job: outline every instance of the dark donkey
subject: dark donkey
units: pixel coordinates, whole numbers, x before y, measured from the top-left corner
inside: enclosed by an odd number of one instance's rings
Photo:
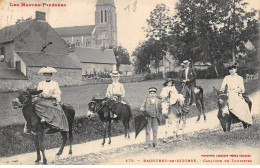
[[[39,162],[41,159],[40,151],[42,152],[43,162],[43,164],[47,164],[47,160],[45,156],[44,145],[44,130],[45,128],[41,122],[35,111],[34,105],[32,101],[32,95],[37,95],[43,91],[32,91],[28,90],[25,92],[20,92],[18,97],[16,98],[12,101],[12,105],[14,108],[18,108],[18,107],[22,108],[23,115],[27,123],[29,129],[30,126],[33,136],[37,153],[37,158],[34,162]],[[62,108],[67,118],[69,127],[69,137],[70,147],[69,154],[72,155],[72,144],[73,138],[72,131],[72,127],[75,114],[75,111],[71,105],[66,104],[62,104]],[[67,132],[63,131],[61,131],[63,141],[62,145],[60,149],[56,155],[58,156],[62,154],[65,144],[66,146],[67,138]],[[51,129],[46,133],[49,134],[59,132],[60,130],[55,129]]]
[[[217,116],[220,122],[224,132],[230,132],[231,123],[235,123],[242,122],[243,126],[245,129],[251,126],[248,124],[242,121],[231,112],[225,112],[225,109],[228,109],[227,104],[228,104],[227,87],[226,88],[224,92],[217,90],[214,86],[213,89],[217,96],[218,102],[218,107],[219,109],[218,114]],[[252,103],[250,99],[248,97],[244,96],[243,96],[249,107],[249,108],[251,112]]]
[[[105,102],[104,103],[105,99],[97,99],[93,98],[91,102],[88,105],[88,116],[92,116],[95,112],[96,113],[98,114],[101,121],[102,121],[102,125],[103,129],[102,131],[103,135],[103,139],[102,146],[104,146],[105,142],[106,134],[108,134],[109,141],[108,144],[111,144],[111,120],[112,122],[111,115],[110,115],[112,112],[117,114],[117,119],[121,120],[124,126],[125,130],[125,137],[126,137],[130,138],[129,131],[130,133],[130,128],[129,123],[132,116],[131,110],[129,106],[125,104],[119,103],[114,102],[113,100],[109,100]]]
[[[206,116],[204,111],[204,107],[203,92],[203,88],[199,86],[196,86],[195,91],[195,103],[199,113],[198,114],[197,120],[195,121],[199,121],[200,119],[201,113],[202,115],[203,113],[204,121],[206,120]],[[181,83],[183,82],[176,81],[175,83],[176,89],[177,89],[179,93],[183,94],[184,89],[187,89],[185,85],[187,84],[185,83]],[[185,100],[185,105],[189,105],[191,101],[192,96],[188,93],[190,92],[185,92],[187,93],[186,97],[184,94]]]

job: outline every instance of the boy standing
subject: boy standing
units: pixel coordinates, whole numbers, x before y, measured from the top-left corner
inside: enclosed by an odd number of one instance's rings
[[[157,143],[157,139],[158,125],[160,124],[162,116],[161,103],[160,99],[157,96],[157,88],[153,87],[149,88],[149,95],[144,101],[140,109],[140,110],[147,118],[148,123],[146,127],[146,143],[151,147],[150,134],[152,128],[153,136],[153,147],[156,147]]]

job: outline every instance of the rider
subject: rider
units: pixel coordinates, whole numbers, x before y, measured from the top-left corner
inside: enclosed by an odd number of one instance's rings
[[[227,86],[228,103],[228,107],[229,111],[233,113],[235,115],[241,120],[251,125],[252,123],[252,118],[249,107],[242,95],[242,92],[243,94],[245,90],[244,85],[243,78],[237,74],[237,64],[232,64],[227,67],[229,70],[230,75],[225,76],[221,86],[220,91],[224,92]],[[228,113],[228,111],[224,111],[227,113]]]
[[[112,73],[110,75],[112,79],[112,84],[109,84],[106,92],[106,96],[104,96],[110,99],[114,100],[118,102],[120,102],[124,104],[128,104],[122,99],[125,97],[125,90],[123,84],[122,85],[119,81],[120,77],[120,73],[119,75],[118,71],[112,71]],[[112,118],[116,118],[118,116],[115,114],[111,115]]]
[[[57,72],[55,68],[49,67],[44,67],[39,70],[38,74],[43,74],[43,75],[45,79],[44,81],[39,82],[37,89],[38,90],[42,90],[42,91],[39,96],[34,102],[37,115],[41,118],[41,122],[50,124],[53,128],[59,129],[63,131],[69,131],[68,122],[64,112],[60,104],[61,98],[61,91],[57,82],[52,80],[51,81],[52,75],[52,74]],[[51,128],[47,129],[48,130]]]
[[[190,105],[196,105],[195,102],[195,95],[196,79],[196,74],[195,69],[189,67],[190,62],[188,60],[184,60],[182,64],[184,68],[183,70],[180,70],[179,75],[179,81],[183,83],[184,83],[186,88],[183,90],[183,94],[186,99],[187,94],[187,90],[191,96]]]
[[[173,129],[177,136],[178,128],[178,114],[182,113],[180,108],[184,103],[184,98],[182,94],[179,94],[177,90],[174,85],[174,80],[173,80],[169,78],[163,83],[163,87],[164,86],[160,94],[160,96],[162,99],[162,106],[163,114],[165,114],[167,115],[166,122],[167,130],[166,128],[165,133],[164,142],[166,138],[169,131],[170,131],[169,129]],[[180,106],[179,107],[176,103],[178,102]]]

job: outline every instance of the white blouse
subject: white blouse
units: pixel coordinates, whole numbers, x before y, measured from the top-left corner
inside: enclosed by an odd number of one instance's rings
[[[243,79],[242,77],[236,74],[233,75],[227,75],[224,79],[222,83],[220,91],[224,92],[225,91],[225,87],[226,85],[228,86],[228,90],[226,91],[230,92],[234,92],[232,91],[244,93],[245,91]]]
[[[106,97],[110,97],[109,98],[113,96],[114,95],[120,95],[121,97],[125,97],[125,90],[123,84],[122,84],[118,82],[114,83],[114,81],[111,85],[110,83],[107,89],[106,96]]]
[[[50,82],[43,81],[39,83],[37,90],[43,90],[41,94],[44,97],[52,97],[56,98],[56,99],[59,103],[61,99],[61,91],[57,82],[51,80]]]

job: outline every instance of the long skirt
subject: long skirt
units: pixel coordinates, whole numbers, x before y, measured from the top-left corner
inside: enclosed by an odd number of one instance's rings
[[[62,131],[69,131],[69,128],[67,119],[65,114],[63,111],[63,110],[59,104],[56,106],[55,107],[52,103],[52,101],[41,98],[40,98],[34,102],[35,104],[35,109],[36,113],[40,118],[44,118],[48,124],[50,124],[53,128],[58,129]]]
[[[229,91],[228,98],[228,107],[230,112],[231,112],[241,120],[249,124],[252,124],[252,116],[250,112],[249,106],[248,105],[244,99],[240,93],[240,95],[236,93],[230,92]]]

